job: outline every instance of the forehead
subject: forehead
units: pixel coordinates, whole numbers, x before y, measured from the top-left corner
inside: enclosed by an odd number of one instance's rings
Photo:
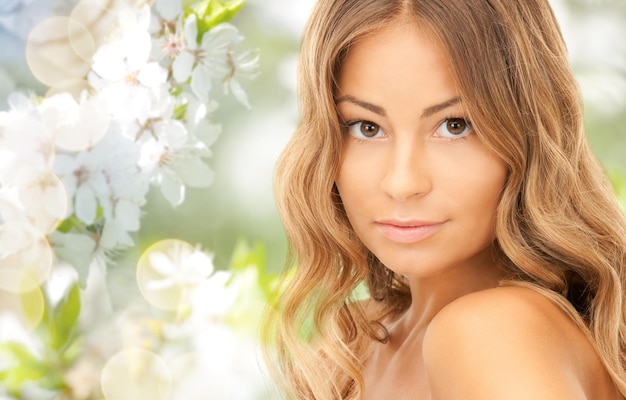
[[[400,102],[416,104],[421,102],[428,103],[442,99],[449,99],[459,94],[454,82],[450,63],[430,32],[422,26],[412,21],[402,21],[387,26],[361,38],[351,46],[339,70],[337,96],[349,95],[365,97],[374,101],[392,100]]]

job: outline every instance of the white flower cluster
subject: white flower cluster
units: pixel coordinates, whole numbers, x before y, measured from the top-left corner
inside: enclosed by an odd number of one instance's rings
[[[182,1],[157,0],[152,7],[134,8],[123,3],[115,9],[115,23],[106,40],[98,46],[91,60],[91,69],[85,77],[88,89],[77,95],[57,90],[43,98],[14,93],[9,99],[9,110],[0,113],[0,267],[11,265],[38,265],[37,269],[46,270],[32,257],[50,258],[45,239],[52,241],[55,252],[80,270],[96,258],[105,258],[133,244],[132,233],[139,229],[141,212],[150,183],[158,185],[165,198],[175,207],[184,201],[186,187],[205,187],[211,185],[213,174],[206,161],[211,155],[210,147],[220,134],[220,127],[208,118],[218,104],[209,97],[213,82],[219,82],[243,104],[249,108],[248,100],[238,80],[256,76],[258,57],[252,52],[237,54],[233,48],[241,38],[235,26],[223,22],[207,27],[207,21],[191,8],[183,10]],[[29,271],[40,283],[46,271]],[[41,247],[39,254],[32,250]]]

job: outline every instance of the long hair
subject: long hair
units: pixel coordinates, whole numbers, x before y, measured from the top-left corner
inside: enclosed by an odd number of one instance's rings
[[[588,336],[621,393],[626,396],[626,317],[622,291],[626,283],[626,222],[611,185],[589,147],[583,127],[581,97],[569,64],[560,30],[547,0],[319,0],[305,28],[299,62],[299,92],[301,121],[276,166],[275,187],[277,203],[290,245],[289,274],[267,315],[268,362],[291,399],[359,399],[364,385],[360,374],[371,340],[386,340],[382,318],[402,312],[411,304],[410,293],[404,280],[386,268],[357,239],[348,221],[334,183],[340,163],[342,136],[334,98],[338,73],[349,50],[358,40],[400,19],[407,19],[426,29],[452,65],[452,74],[473,125],[481,140],[508,165],[508,176],[497,211],[496,242],[500,265],[511,278],[504,284],[525,285],[542,292],[562,308]],[[365,281],[378,313],[364,312],[362,302],[353,301],[352,292]]]

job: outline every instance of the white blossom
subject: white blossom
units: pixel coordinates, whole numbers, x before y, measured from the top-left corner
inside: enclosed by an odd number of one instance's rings
[[[105,138],[90,150],[73,155],[65,154],[58,157],[55,167],[65,183],[69,193],[74,193],[74,214],[87,225],[95,224],[100,216],[105,220],[99,244],[106,249],[129,246],[133,244],[132,238],[127,234],[138,230],[141,208],[144,204],[149,183],[137,166],[139,152],[136,144],[114,131],[110,131]]]
[[[180,121],[164,116],[149,120],[144,127],[150,134],[142,136],[141,153],[139,163],[144,173],[148,175],[155,184],[159,185],[164,196],[173,206],[180,205],[185,198],[185,185],[196,187],[207,187],[213,182],[213,172],[202,159],[211,156],[211,152],[205,143],[190,135],[185,125]]]
[[[187,96],[184,92],[181,96],[187,108],[185,117],[183,121],[192,140],[195,139],[201,141],[205,146],[210,147],[218,138],[221,132],[221,125],[213,123],[209,118],[209,114],[213,112],[217,109],[218,105],[216,101],[203,102],[198,100],[195,96]]]
[[[54,230],[58,224],[67,216],[67,195],[62,183],[57,176],[53,174],[51,170],[39,169],[25,163],[11,163],[8,168],[0,168],[0,175],[4,178],[0,179],[0,214],[6,222],[26,223],[42,233],[46,234]]]
[[[258,75],[258,66],[259,58],[255,51],[248,51],[238,55],[236,55],[229,51],[228,58],[228,63],[229,71],[223,79],[224,89],[227,94],[232,92],[233,96],[244,105],[248,108],[251,108],[247,95],[239,81],[240,78],[253,79]]]
[[[120,32],[118,38],[104,44],[98,49],[93,58],[92,73],[89,77],[90,83],[101,92],[102,96],[115,118],[123,123],[146,119],[153,101],[161,86],[166,84],[167,71],[155,61],[150,60],[152,42],[148,30],[150,15],[149,7],[145,6],[140,12],[126,11],[120,18],[119,26]]]
[[[7,112],[0,113],[0,147],[12,153],[15,157],[16,162],[29,164],[36,168],[45,169],[50,167],[54,161],[55,147],[49,129],[44,123],[32,100],[21,94],[17,94],[8,98],[12,108]]]
[[[177,1],[165,0],[156,0],[154,7],[154,11],[149,30],[152,34],[153,38],[152,54],[155,59],[160,60],[164,59],[168,62],[176,58],[184,48],[184,40],[182,30],[182,3]]]
[[[4,221],[27,224],[45,234],[51,232],[66,215],[67,196],[60,182],[51,169],[56,150],[48,127],[32,100],[23,95],[15,95],[10,98],[11,108],[8,112],[0,113],[0,213]]]
[[[185,20],[184,27],[185,49],[178,55],[173,64],[173,75],[177,82],[184,82],[191,78],[191,90],[201,100],[208,101],[208,94],[212,87],[211,80],[216,78],[220,79],[226,76],[231,69],[228,65],[228,59],[231,48],[239,36],[237,29],[232,24],[224,23],[211,29],[202,36],[200,45],[197,41],[198,31],[196,15],[192,14]]]
[[[214,268],[211,256],[199,249],[195,249],[190,252],[188,246],[173,246],[162,252],[158,251],[152,252],[147,255],[150,265],[162,278],[147,283],[147,289],[156,291],[174,287],[184,290],[190,290],[198,287],[204,279],[208,278],[212,273]]]
[[[111,116],[103,99],[97,95],[89,97],[85,91],[78,102],[70,93],[61,92],[61,93],[45,98],[39,107],[43,122],[50,131],[55,145],[64,150],[75,151],[87,150],[92,147],[103,138],[109,128],[111,121]]]

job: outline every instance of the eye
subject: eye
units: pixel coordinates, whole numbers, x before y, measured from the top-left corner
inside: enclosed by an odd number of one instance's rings
[[[345,124],[349,131],[355,138],[366,139],[370,139],[385,135],[379,125],[369,121],[356,121]]]
[[[470,122],[463,118],[448,118],[441,123],[437,129],[437,133],[441,136],[445,138],[458,138],[466,136],[473,130],[472,126]]]

